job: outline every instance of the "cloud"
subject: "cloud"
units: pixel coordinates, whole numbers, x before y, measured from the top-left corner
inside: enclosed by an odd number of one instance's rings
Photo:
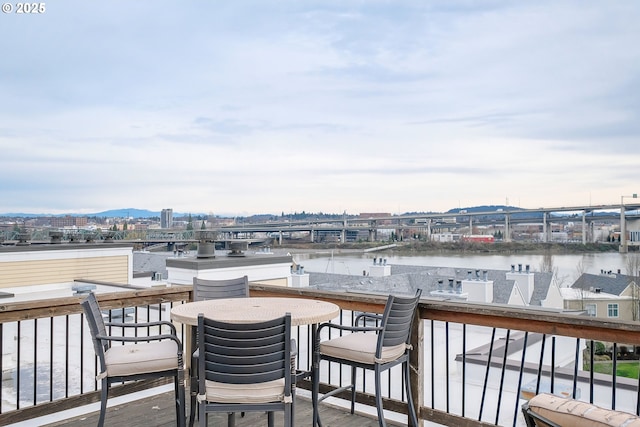
[[[255,1],[226,3],[179,4],[163,1],[115,1],[89,4],[49,3],[43,16],[4,15],[0,31],[2,104],[0,194],[8,210],[65,211],[133,207],[206,212],[352,211],[447,210],[460,204],[502,204],[507,197],[533,206],[581,204],[589,193],[600,203],[615,202],[621,194],[637,192],[634,166],[640,161],[639,135],[640,7],[635,1],[489,2],[446,1],[296,2]]]

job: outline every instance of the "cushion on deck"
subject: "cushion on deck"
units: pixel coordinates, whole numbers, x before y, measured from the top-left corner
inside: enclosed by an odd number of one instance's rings
[[[372,364],[375,362],[375,354],[378,336],[373,333],[367,333],[357,332],[329,340],[320,343],[320,352],[325,355],[363,363]],[[405,353],[406,346],[403,342],[402,344],[388,347],[383,347],[381,359],[379,362],[385,363],[396,359]]]
[[[563,398],[552,394],[544,393],[535,396],[528,403],[530,410],[543,417],[564,427],[640,427],[640,417],[625,412],[606,409],[587,403],[568,398]]]
[[[177,369],[178,365],[178,346],[176,342],[172,340],[162,340],[135,344],[122,345],[114,344],[105,354],[105,358],[108,376],[125,376],[173,369]]]
[[[275,380],[261,383],[241,384],[234,384],[222,383],[209,380],[205,381],[206,391],[206,400],[210,402],[221,403],[266,403],[283,401],[284,395],[285,380],[283,378]]]

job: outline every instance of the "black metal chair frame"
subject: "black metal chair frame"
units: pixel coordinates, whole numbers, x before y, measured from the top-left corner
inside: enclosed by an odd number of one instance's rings
[[[268,412],[268,426],[273,426],[274,420],[273,411],[284,411],[284,425],[288,427],[293,425],[292,405],[294,392],[291,365],[291,317],[288,312],[285,316],[269,321],[243,324],[221,322],[205,318],[201,313],[198,318],[198,337],[200,353],[198,360],[198,414],[200,426],[207,426],[207,412],[234,412],[255,411]],[[212,402],[206,400],[206,380],[228,384],[249,385],[284,379],[284,387],[283,398],[279,401],[258,403],[244,402]]]
[[[204,279],[193,276],[193,297],[192,302],[212,299],[233,298],[242,298],[249,297],[249,286],[248,277],[247,275],[238,278],[224,279]],[[194,427],[196,412],[196,399],[198,392],[198,384],[197,371],[199,352],[197,348],[197,327],[192,327],[192,345],[196,346],[193,350],[191,357],[190,405],[189,423],[189,427]],[[234,414],[230,412],[228,422],[229,427],[234,425]]]
[[[176,414],[177,426],[185,427],[185,397],[182,342],[177,337],[175,325],[168,321],[158,321],[139,323],[133,323],[105,322],[95,294],[91,293],[81,302],[91,333],[95,351],[99,360],[101,372],[101,407],[98,426],[102,427],[104,423],[109,390],[114,383],[168,377],[174,377]],[[150,341],[171,340],[177,342],[177,365],[175,369],[124,376],[106,376],[107,368],[105,354],[112,346],[114,342],[125,343],[130,343],[134,345],[144,345]],[[167,326],[171,329],[171,334],[164,334],[140,336],[122,336],[110,335],[107,331],[107,327],[132,328],[149,328],[155,326]]]
[[[529,408],[528,401],[522,405],[522,410],[527,427],[538,427],[542,426],[547,427],[562,427],[554,422],[536,413]]]
[[[348,326],[330,323],[324,323],[319,326],[316,336],[315,351],[319,361],[325,360],[351,366],[351,384],[336,389],[323,395],[313,402],[315,406],[314,413],[318,413],[317,406],[320,402],[345,390],[351,389],[351,411],[352,415],[355,409],[356,381],[356,367],[374,371],[375,379],[375,397],[379,423],[383,427],[387,425],[384,418],[381,385],[381,373],[397,365],[402,363],[409,418],[413,426],[418,426],[417,414],[413,402],[410,384],[410,372],[409,367],[411,330],[414,317],[421,293],[420,288],[414,297],[400,297],[389,294],[383,315],[364,313],[357,316],[354,322],[355,326]],[[345,332],[357,333],[374,332],[378,334],[375,356],[377,360],[381,358],[383,347],[405,344],[405,350],[403,354],[394,360],[384,363],[375,362],[371,364],[325,355],[320,352],[320,333],[323,328],[335,329]],[[379,326],[357,326],[361,319],[365,322],[368,318],[379,322]],[[314,379],[314,395],[319,397],[319,374],[315,374]],[[321,426],[321,421],[318,414],[317,424]]]

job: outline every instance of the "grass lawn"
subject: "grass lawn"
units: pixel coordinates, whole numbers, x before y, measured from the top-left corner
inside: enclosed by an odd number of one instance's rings
[[[639,375],[640,367],[640,361],[617,361],[617,376],[637,379]],[[594,368],[594,372],[611,375],[612,374],[613,364],[611,361],[604,361],[600,362],[595,362]],[[585,364],[585,369],[589,368],[588,364]]]

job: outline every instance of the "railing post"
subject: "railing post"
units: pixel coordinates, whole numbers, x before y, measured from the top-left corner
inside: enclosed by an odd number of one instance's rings
[[[419,425],[424,425],[421,416],[421,408],[424,403],[424,345],[424,321],[419,315],[415,315],[413,321],[413,325],[412,329],[411,342],[413,349],[410,353],[410,361],[409,361],[411,388],[413,403],[417,413]]]

